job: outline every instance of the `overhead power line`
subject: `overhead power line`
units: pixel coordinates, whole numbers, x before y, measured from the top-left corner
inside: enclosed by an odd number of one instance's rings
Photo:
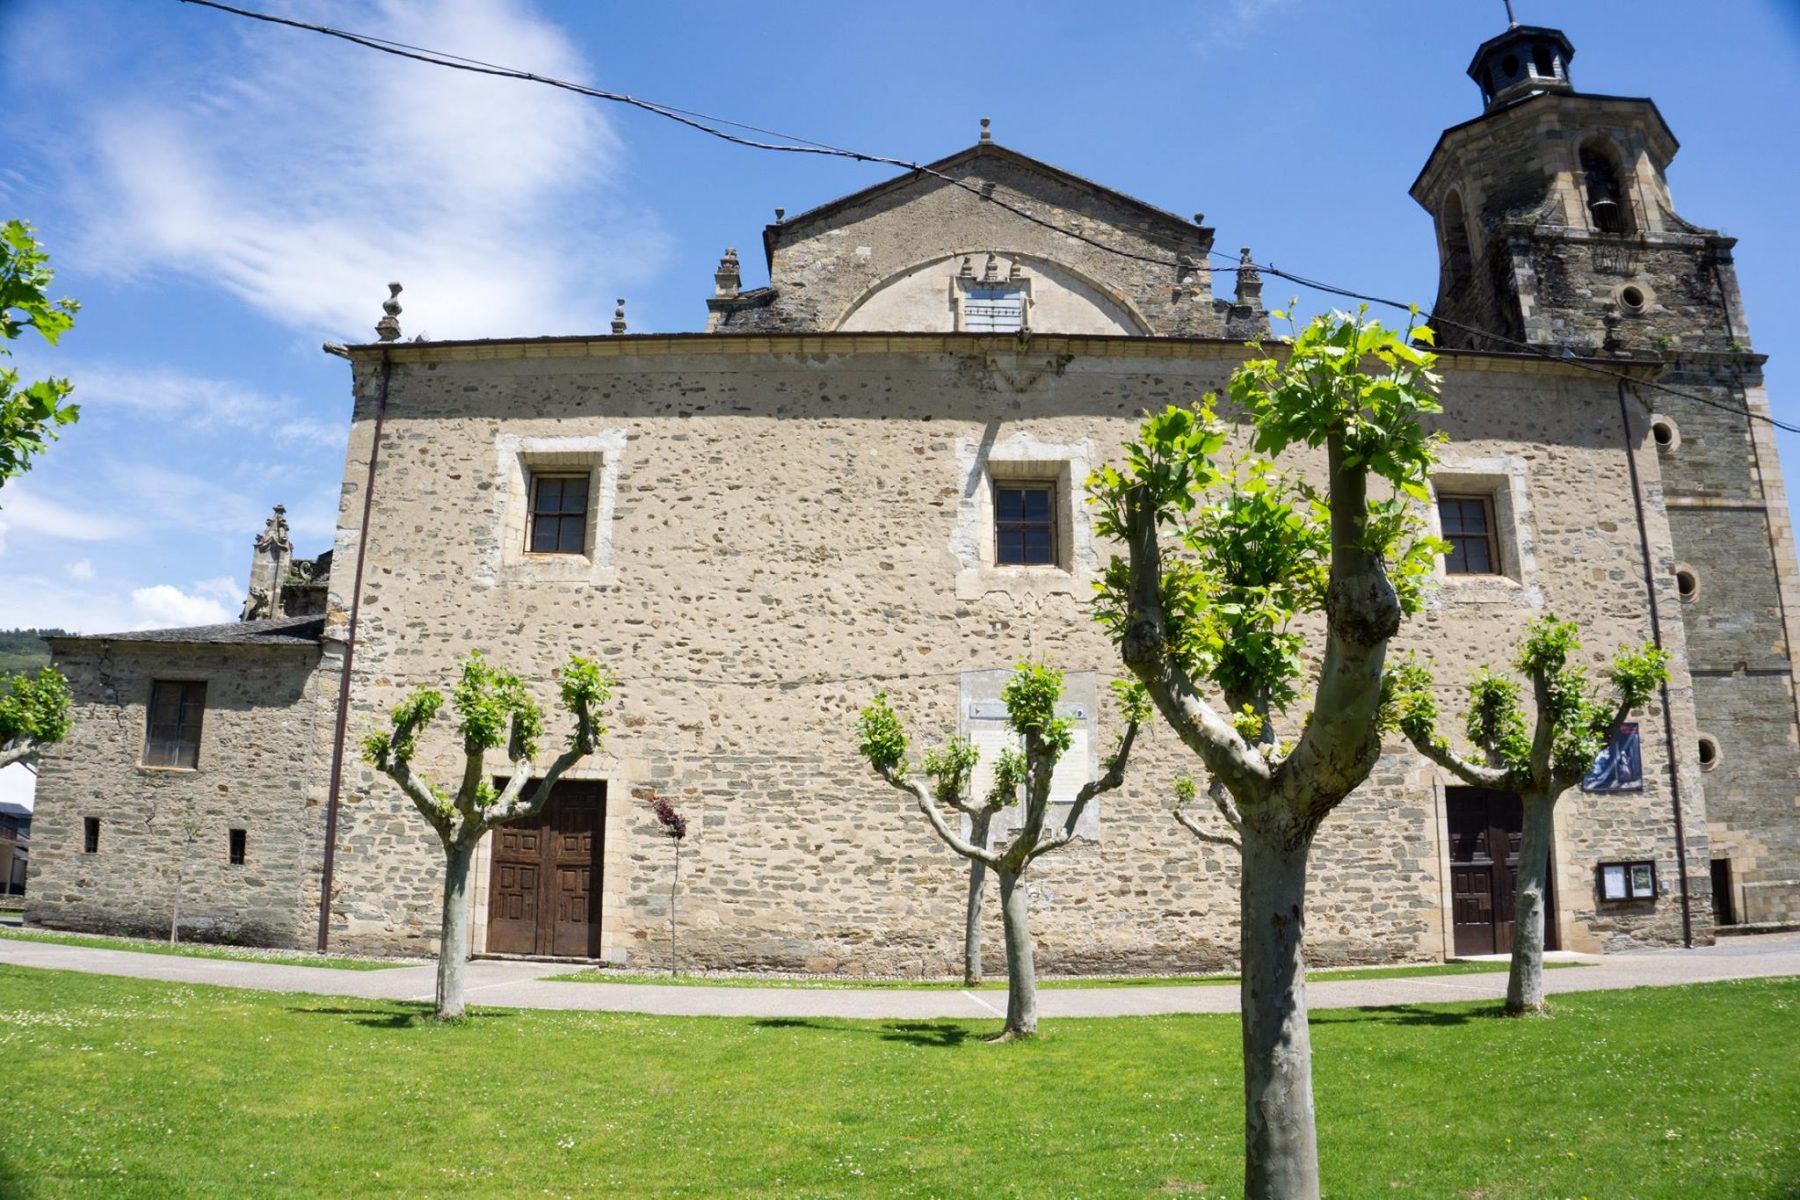
[[[1122,258],[1178,270],[1191,264],[1178,259],[1167,259],[1112,245],[1042,217],[989,191],[924,164],[902,158],[855,150],[730,119],[450,53],[208,0],[179,1],[249,19],[327,36],[383,53],[435,66],[543,85],[645,111],[735,145],[763,151],[842,158],[920,173],[971,194],[1034,225]],[[1331,284],[1254,261],[1242,263],[1223,251],[1211,250],[1210,254],[1230,262],[1229,266],[1211,268],[1223,274],[1252,269],[1323,293],[1409,312],[1421,312],[1432,327],[1450,328],[1525,353],[1773,426],[1800,435],[1799,426],[1725,402],[1618,371],[1562,350],[1505,336],[1456,321],[1408,303]],[[764,141],[731,133],[724,126],[778,140]]]

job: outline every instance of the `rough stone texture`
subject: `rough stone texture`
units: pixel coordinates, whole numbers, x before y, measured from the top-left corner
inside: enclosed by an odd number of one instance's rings
[[[305,623],[266,621],[221,627],[232,639],[175,641],[169,635],[204,631],[160,631],[156,637],[56,638],[56,665],[69,677],[74,692],[73,725],[67,739],[43,750],[25,920],[63,928],[168,936],[176,870],[184,870],[180,933],[184,939],[278,946],[310,945],[317,910],[322,811],[311,784],[325,773],[317,754],[318,724],[329,723],[330,707],[319,694],[317,622],[311,640],[279,632]],[[169,679],[206,681],[206,703],[196,770],[141,767],[152,682]],[[247,833],[245,863],[228,863],[228,829]],[[84,818],[101,818],[98,852],[84,853]],[[198,840],[186,841],[191,822]]]
[[[767,227],[771,286],[709,302],[713,331],[837,331],[871,294],[931,265],[970,256],[978,273],[990,251],[1054,276],[1060,288],[1085,285],[1102,305],[1128,314],[1123,332],[1169,336],[1253,337],[1267,330],[1266,312],[1214,298],[1209,260],[1214,231],[989,142],[930,165],[973,191],[917,171]],[[982,192],[1055,224],[1057,230],[1035,225],[974,192]],[[1034,332],[1093,332],[1092,328],[1034,324]],[[925,328],[909,321],[879,326],[894,329]],[[947,306],[939,330],[951,330]],[[1125,251],[1129,257],[1106,251],[1092,242]]]
[[[850,723],[876,687],[887,687],[922,745],[955,731],[961,671],[1003,668],[1027,655],[1116,678],[1116,655],[1087,613],[1085,578],[1058,589],[1014,589],[1003,579],[959,596],[955,531],[968,472],[958,444],[1002,445],[1017,434],[1114,459],[1142,409],[1216,390],[1244,351],[1225,343],[1048,337],[1000,355],[979,337],[837,335],[389,347],[394,365],[374,502],[351,709],[352,737],[365,733],[415,683],[440,683],[471,647],[523,671],[547,703],[551,669],[573,649],[599,655],[622,679],[609,752],[590,769],[609,783],[602,953],[640,966],[666,963],[668,854],[643,798],[663,794],[691,816],[681,898],[682,960],[698,965],[941,975],[958,965],[965,866],[856,758]],[[1450,360],[1444,428],[1470,458],[1523,460],[1532,576],[1502,595],[1447,586],[1408,633],[1452,687],[1481,664],[1506,661],[1527,622],[1548,606],[1590,628],[1594,659],[1648,635],[1641,556],[1613,388],[1567,368],[1467,356]],[[1173,777],[1192,761],[1165,731],[1153,727],[1125,787],[1101,803],[1098,839],[1044,862],[1032,897],[1046,970],[1190,970],[1232,962],[1236,940],[1231,856],[1194,842],[1166,813]],[[1436,957],[1444,952],[1445,832],[1429,766],[1396,746],[1374,780],[1327,823],[1318,843],[1311,945],[1319,962]],[[508,582],[446,589],[445,578],[471,579],[497,527],[495,447],[500,438],[624,430],[612,531],[614,585]],[[347,771],[333,937],[346,950],[419,950],[434,930],[440,862],[432,835],[384,780],[356,765]],[[1656,858],[1670,887],[1677,878],[1659,714],[1644,716],[1647,792],[1569,805],[1570,835],[1558,843],[1565,944],[1590,948],[1679,937],[1679,899],[1671,894],[1633,910],[1597,912],[1591,883],[1599,857]],[[375,351],[356,350],[358,400],[336,556],[354,562],[371,428]],[[1695,786],[1688,865],[1705,930],[1705,838]],[[455,768],[454,748],[441,728],[426,737],[420,762],[441,776]],[[1648,515],[1661,588],[1669,590],[1667,530],[1653,490]],[[1695,743],[1685,675],[1675,693],[1680,745]],[[348,603],[346,572],[335,579],[333,634]],[[1103,701],[1099,736],[1110,738],[1117,717]],[[1656,458],[1638,450],[1653,489]]]
[[[1711,854],[1729,862],[1739,920],[1776,920],[1800,905],[1800,717],[1792,659],[1800,643],[1800,569],[1772,432],[1762,382],[1763,357],[1754,354],[1734,268],[1735,240],[1677,216],[1666,176],[1677,144],[1648,100],[1549,93],[1504,106],[1446,133],[1412,191],[1437,221],[1443,265],[1438,310],[1452,320],[1535,345],[1570,348],[1612,369],[1635,361],[1661,365],[1660,382],[1686,395],[1627,384],[1665,434],[1657,451],[1676,561],[1700,585],[1693,598],[1663,608],[1665,636],[1678,613],[1687,636],[1701,730],[1720,745],[1720,764],[1703,776]],[[1601,232],[1590,213],[1581,148],[1596,149],[1617,165],[1625,211],[1625,232]],[[1472,331],[1448,328],[1443,344],[1518,349]]]

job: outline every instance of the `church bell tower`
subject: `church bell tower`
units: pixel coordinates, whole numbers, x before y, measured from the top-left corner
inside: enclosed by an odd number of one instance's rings
[[[1644,503],[1665,513],[1674,554],[1650,565],[1662,626],[1680,615],[1699,737],[1675,750],[1700,768],[1713,864],[1714,915],[1720,925],[1800,921],[1800,702],[1793,663],[1800,646],[1800,572],[1761,369],[1767,359],[1753,351],[1734,265],[1735,239],[1685,220],[1676,210],[1666,176],[1679,145],[1653,100],[1580,92],[1571,77],[1574,46],[1560,30],[1515,24],[1478,48],[1467,71],[1482,93],[1483,112],[1443,133],[1410,192],[1435,221],[1441,265],[1435,324],[1443,347],[1613,361],[1641,377],[1648,368],[1662,388],[1620,383],[1621,413],[1595,415],[1598,428],[1611,424],[1661,488]]]

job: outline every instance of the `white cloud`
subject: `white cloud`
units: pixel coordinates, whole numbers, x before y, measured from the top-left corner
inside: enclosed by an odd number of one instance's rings
[[[245,589],[229,576],[220,577],[198,581],[193,585],[195,594],[215,597],[227,604],[240,605],[246,593]]]
[[[65,568],[65,572],[70,578],[79,582],[85,582],[92,581],[95,576],[95,570],[91,560],[83,559],[68,564]]]
[[[142,629],[220,624],[234,620],[237,614],[210,597],[186,593],[173,585],[163,584],[132,590],[131,605],[136,629]]]
[[[129,519],[81,511],[50,499],[15,481],[0,490],[0,539],[8,532],[25,531],[65,540],[95,542],[127,536],[135,530]]]
[[[116,410],[121,409],[171,422],[178,420],[186,430],[222,430],[255,432],[277,443],[299,443],[327,448],[342,447],[348,431],[348,420],[320,420],[308,414],[304,402],[289,396],[271,396],[236,382],[195,376],[160,368],[134,368],[105,365],[61,364],[58,371],[77,381],[77,397],[82,404]]]
[[[553,89],[408,62],[312,35],[259,27],[243,31],[201,74],[149,73],[91,114],[95,178],[81,181],[96,197],[83,257],[119,271],[171,269],[226,288],[284,325],[369,342],[388,279],[405,281],[403,328],[437,337],[594,331],[602,327],[614,288],[643,277],[664,256],[664,239],[652,220],[630,212],[617,196],[621,147],[595,102]],[[307,14],[368,33],[579,80],[588,70],[568,38],[519,0],[441,0],[433,5],[337,5]]]

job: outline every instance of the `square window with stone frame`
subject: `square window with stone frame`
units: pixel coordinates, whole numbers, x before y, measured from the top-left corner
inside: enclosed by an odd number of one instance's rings
[[[197,768],[207,685],[203,682],[158,680],[153,683],[147,718],[147,730],[143,761],[144,766],[189,769]]]
[[[530,553],[553,554],[581,554],[586,552],[589,503],[589,475],[544,474],[532,476],[532,499],[527,548]]]
[[[1059,563],[1057,543],[1056,485],[1052,483],[996,482],[993,489],[995,549],[995,565],[1038,565],[1053,566]]]
[[[1443,539],[1450,545],[1444,556],[1446,573],[1452,575],[1493,575],[1502,572],[1497,540],[1492,498],[1485,496],[1439,495],[1438,510]]]

